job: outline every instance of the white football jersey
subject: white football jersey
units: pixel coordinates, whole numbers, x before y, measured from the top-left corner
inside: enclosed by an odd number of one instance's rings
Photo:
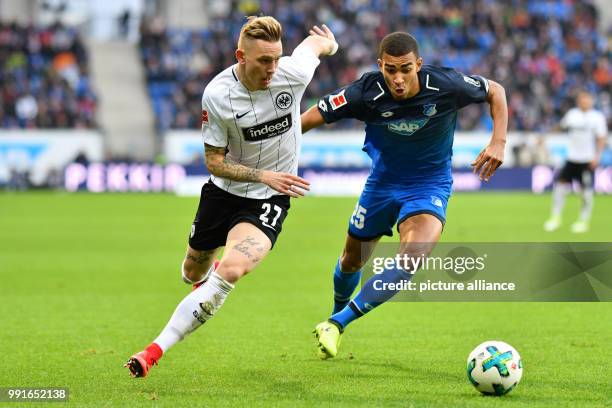
[[[570,138],[568,148],[568,161],[579,163],[587,163],[593,160],[596,154],[596,137],[607,137],[607,127],[605,115],[599,111],[592,109],[585,112],[578,108],[571,108],[561,120],[561,127],[568,130]]]
[[[250,91],[239,81],[236,71],[237,64],[226,69],[216,76],[205,88],[202,100],[202,134],[204,143],[217,147],[225,147],[227,151],[226,155],[234,162],[252,168],[297,174],[298,161],[302,136],[300,114],[300,105],[301,99],[320,61],[313,51],[306,47],[298,47],[290,57],[282,57],[268,90]],[[222,177],[211,176],[210,180],[217,186],[235,195],[248,198],[263,199],[280,193],[261,183],[233,181]]]

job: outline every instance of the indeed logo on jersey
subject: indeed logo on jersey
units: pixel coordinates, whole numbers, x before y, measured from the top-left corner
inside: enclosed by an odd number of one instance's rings
[[[291,113],[281,117],[258,125],[246,128],[242,128],[243,136],[244,134],[245,141],[259,141],[278,136],[286,132],[291,128],[292,124]]]

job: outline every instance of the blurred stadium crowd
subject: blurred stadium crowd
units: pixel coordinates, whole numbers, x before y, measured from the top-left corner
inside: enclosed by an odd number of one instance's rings
[[[597,95],[598,105],[610,119],[612,70],[610,59],[612,39],[612,26],[606,32],[598,31],[598,11],[590,2],[585,0],[544,1],[526,0],[499,1],[483,0],[469,2],[453,0],[409,1],[376,0],[372,1],[343,0],[327,1],[315,0],[297,3],[281,0],[228,1],[225,7],[216,7],[209,27],[198,31],[180,30],[165,26],[159,18],[145,19],[142,24],[140,46],[158,128],[197,128],[199,124],[201,93],[205,84],[222,69],[234,63],[235,40],[246,15],[261,13],[273,15],[283,23],[285,53],[289,53],[307,33],[308,27],[324,22],[335,32],[342,50],[336,57],[323,59],[303,101],[305,108],[315,103],[316,98],[356,79],[364,72],[375,69],[377,44],[385,34],[399,30],[411,32],[420,42],[422,55],[426,63],[455,67],[459,70],[492,78],[505,86],[509,97],[510,129],[526,131],[547,131],[555,126],[563,113],[574,103],[573,98],[578,88],[585,88]],[[458,127],[462,130],[490,129],[492,124],[484,105],[467,107],[460,116]],[[358,126],[356,122],[342,121],[339,126]]]
[[[318,97],[358,78],[362,73],[376,68],[377,43],[389,32],[400,30],[413,33],[421,44],[421,53],[426,63],[455,67],[463,72],[483,75],[502,83],[506,88],[509,100],[511,130],[530,131],[549,131],[557,124],[561,116],[573,103],[577,89],[584,88],[597,95],[597,107],[612,119],[611,87],[612,83],[612,27],[598,28],[598,11],[590,0],[519,0],[497,1],[420,0],[408,1],[380,0],[345,0],[294,2],[283,0],[212,1],[209,25],[197,31],[167,27],[161,17],[144,17],[141,24],[139,48],[158,130],[199,128],[201,92],[214,75],[235,62],[234,52],[236,39],[245,16],[261,13],[276,16],[283,23],[285,53],[289,53],[305,36],[309,27],[324,22],[335,32],[342,49],[337,55],[323,60],[303,100],[304,109],[315,103]],[[89,73],[87,50],[77,31],[59,24],[44,28],[0,22],[0,127],[5,128],[96,128],[96,98]],[[484,105],[467,107],[460,116],[458,126],[460,130],[489,130],[491,122]],[[342,121],[336,127],[360,126],[356,122]]]
[[[88,72],[88,54],[83,42],[76,30],[57,23],[45,28],[0,22],[0,127],[6,128],[96,128],[96,96],[92,88]]]

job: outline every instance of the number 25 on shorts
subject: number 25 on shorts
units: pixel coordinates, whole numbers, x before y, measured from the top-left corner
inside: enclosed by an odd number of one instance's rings
[[[354,211],[351,217],[350,222],[354,227],[358,229],[362,229],[364,228],[365,220],[365,214],[367,213],[367,209],[361,206],[360,206],[358,202],[355,207]]]

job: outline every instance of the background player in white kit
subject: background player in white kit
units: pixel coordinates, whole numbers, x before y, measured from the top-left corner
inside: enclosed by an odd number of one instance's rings
[[[331,31],[324,24],[322,29],[314,27],[290,57],[282,57],[281,26],[273,17],[250,17],[241,31],[236,52],[237,63],[218,74],[205,88],[202,101],[202,132],[205,145],[205,162],[212,176],[203,187],[198,209],[191,231],[186,257],[182,266],[183,279],[196,287],[178,306],[161,334],[143,351],[132,356],[126,364],[133,376],[142,378],[168,349],[211,318],[222,305],[237,280],[255,268],[273,247],[289,208],[289,197],[300,197],[309,187],[307,181],[297,176],[298,157],[301,137],[300,100],[319,63],[319,55],[334,55],[338,46]],[[223,257],[216,266],[211,265],[217,251],[225,245]]]
[[[593,98],[588,92],[582,91],[577,95],[577,106],[569,110],[561,120],[560,127],[569,133],[568,157],[564,166],[557,177],[553,190],[553,203],[551,216],[545,223],[543,228],[547,231],[554,231],[562,225],[562,214],[566,195],[571,192],[573,180],[580,181],[583,198],[582,206],[578,220],[572,224],[571,231],[577,233],[587,232],[594,201],[594,171],[599,163],[601,155],[606,145],[607,127],[605,115],[601,112],[593,109]]]

